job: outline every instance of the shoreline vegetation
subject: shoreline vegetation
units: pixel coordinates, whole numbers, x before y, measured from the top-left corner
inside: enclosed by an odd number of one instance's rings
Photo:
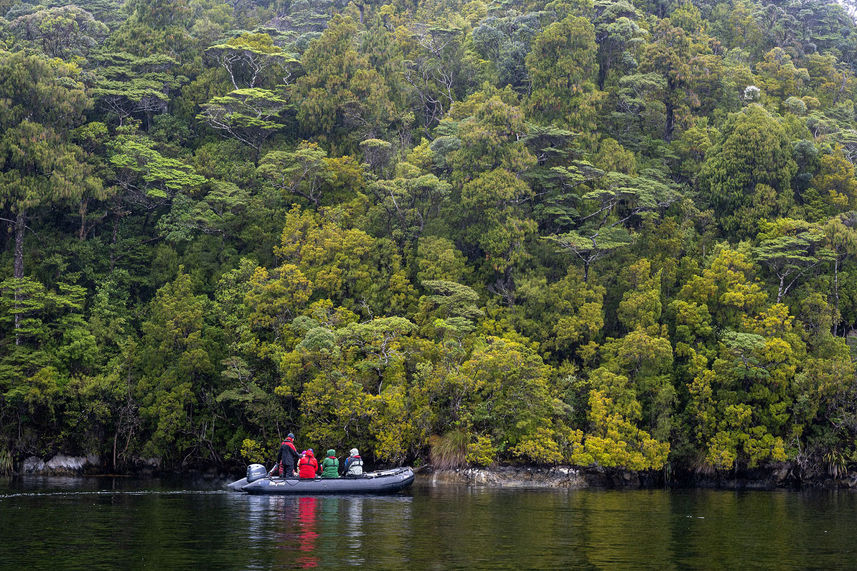
[[[857,489],[857,473],[843,473],[836,477],[826,473],[801,474],[799,468],[790,462],[750,470],[704,473],[686,471],[668,474],[664,471],[634,471],[617,468],[565,466],[513,465],[498,465],[485,468],[469,467],[436,469],[430,465],[415,469],[418,480],[434,485],[463,485],[477,487],[516,489],[562,488],[569,489],[620,489],[685,488],[751,490],[798,489]],[[58,455],[46,461],[32,456],[25,460],[18,471],[13,471],[9,476],[50,476],[169,477],[227,481],[240,474],[241,470],[226,473],[212,467],[206,470],[196,469],[183,472],[159,469],[157,460],[139,461],[134,469],[122,474],[106,473],[97,456],[79,457]]]
[[[287,433],[306,449],[360,450],[368,466],[597,466],[642,482],[672,482],[760,472],[764,481],[847,481],[857,462],[857,24],[835,0],[81,0],[64,7],[55,0],[0,0],[0,474],[9,474],[29,458],[97,457],[101,472],[217,470],[270,460]]]

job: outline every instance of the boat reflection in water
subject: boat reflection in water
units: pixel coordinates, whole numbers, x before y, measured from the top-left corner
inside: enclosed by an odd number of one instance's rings
[[[318,499],[315,497],[299,497],[297,528],[298,528],[298,541],[300,554],[297,558],[296,563],[301,568],[310,568],[318,566],[319,560],[316,554],[316,541],[319,535],[316,530],[318,514],[317,516]]]
[[[363,565],[366,561],[362,554],[362,539],[364,535],[363,526],[363,508],[364,498],[360,497],[355,497],[348,500],[345,505],[346,515],[345,523],[343,534],[347,539],[348,556],[345,562],[350,565]]]
[[[379,557],[407,557],[412,515],[412,496],[376,496],[354,495],[332,496],[232,496],[237,516],[244,518],[245,526],[240,535],[247,540],[245,556],[249,555],[249,567],[292,567],[309,568],[339,565],[356,566],[369,564]],[[366,539],[379,533],[393,534],[381,546]],[[270,550],[272,543],[277,547],[275,551]]]

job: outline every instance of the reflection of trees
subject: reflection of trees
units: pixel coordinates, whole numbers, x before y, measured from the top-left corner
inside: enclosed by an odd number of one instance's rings
[[[668,492],[657,490],[649,492],[634,492],[633,502],[629,497],[629,493],[621,491],[606,491],[595,493],[577,493],[572,495],[572,512],[586,514],[585,520],[578,523],[586,540],[578,543],[589,565],[599,568],[635,567],[646,561],[654,568],[662,568],[675,560],[670,523],[674,516],[671,512],[672,495]]]
[[[817,529],[829,524],[829,513],[821,509],[813,502],[793,501],[800,496],[770,492],[736,492],[705,490],[680,495],[672,494],[673,529],[671,535],[676,553],[670,555],[675,563],[685,568],[714,567],[725,569],[754,567],[761,568],[807,567],[828,568],[837,566],[831,562],[801,560],[802,540],[803,536],[817,540],[818,536],[806,533],[808,522],[820,515]]]
[[[363,527],[363,508],[364,498],[352,498],[343,502],[344,513],[343,518],[344,528],[341,534],[346,538],[347,555],[343,562],[348,565],[362,565],[368,562],[361,551],[363,544],[362,538],[365,534]]]
[[[294,562],[295,545],[298,535],[295,523],[298,517],[298,509],[297,498],[284,496],[260,496],[246,496],[248,510],[246,515],[248,526],[246,534],[253,557],[248,563],[249,567],[268,568],[272,566],[279,567],[291,567]],[[267,548],[270,540],[277,549],[272,551]]]

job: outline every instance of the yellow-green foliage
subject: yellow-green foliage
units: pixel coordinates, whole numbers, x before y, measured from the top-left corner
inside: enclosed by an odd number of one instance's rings
[[[770,434],[764,426],[751,426],[753,411],[748,405],[730,405],[726,407],[725,418],[721,425],[721,429],[710,441],[706,461],[716,468],[725,469],[731,469],[741,453],[745,456],[749,467],[755,467],[761,462],[767,460],[782,461],[786,459],[783,440]]]
[[[572,462],[579,465],[588,462],[607,467],[623,467],[635,470],[660,469],[665,465],[670,448],[669,443],[656,441],[646,432],[639,429],[617,412],[612,400],[595,389],[590,392],[589,404],[590,408],[589,417],[593,432],[585,434],[583,442],[584,451],[575,450],[572,456]]]
[[[539,464],[559,464],[564,460],[554,430],[546,427],[540,427],[533,432],[528,434],[522,438],[520,442],[510,450],[512,455]]]
[[[240,453],[243,459],[250,463],[265,463],[266,452],[258,442],[252,439],[245,439],[242,442]]]
[[[477,435],[475,441],[468,443],[465,459],[470,464],[486,467],[495,461],[497,451],[493,446],[489,437],[481,435]]]
[[[398,463],[405,461],[408,450],[408,444],[415,441],[414,431],[415,427],[408,409],[404,388],[400,385],[385,389],[381,395],[372,398],[372,419],[370,423],[370,431],[376,438],[375,453],[382,461]]]

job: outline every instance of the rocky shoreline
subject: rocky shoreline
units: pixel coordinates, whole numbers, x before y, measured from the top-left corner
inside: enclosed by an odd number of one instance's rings
[[[747,490],[799,489],[804,488],[835,489],[844,488],[857,490],[857,472],[846,473],[835,479],[825,474],[797,476],[793,466],[789,462],[765,468],[737,472],[713,473],[700,473],[685,471],[668,475],[663,472],[640,472],[599,467],[583,467],[561,466],[548,467],[532,466],[499,466],[487,468],[468,468],[441,470],[434,470],[428,467],[418,472],[420,478],[434,485],[448,484],[504,488],[557,488],[580,489],[589,488],[612,489],[691,488]]]
[[[692,488],[751,490],[793,489],[806,488],[836,489],[840,488],[857,489],[857,472],[852,471],[835,478],[825,474],[801,474],[790,462],[752,470],[706,473],[684,471],[668,474],[664,471],[640,472],[594,466],[586,467],[564,466],[494,466],[484,468],[433,469],[430,465],[416,469],[419,480],[432,485],[460,485],[496,488],[553,488],[576,489],[592,488],[613,489]],[[97,455],[73,456],[58,454],[47,460],[33,456],[24,459],[15,475],[62,476],[107,475],[104,466]],[[130,475],[141,476],[192,474],[197,477],[212,478],[229,478],[235,474],[226,474],[214,467],[205,470],[191,469],[180,473],[173,471],[162,472],[158,458],[138,460]]]
[[[17,475],[66,476],[97,475],[106,475],[105,467],[98,455],[76,456],[71,456],[63,454],[58,454],[46,460],[35,456],[27,457],[20,465],[15,473]],[[160,460],[156,458],[139,460],[132,471],[133,474],[146,475],[151,475],[159,471],[160,465]]]
[[[434,470],[429,467],[418,472],[419,477],[433,485],[464,485],[482,487],[507,488],[555,488],[578,489],[591,488],[626,489],[663,487],[663,482],[658,479],[657,474],[645,473],[623,470],[608,470],[590,467],[556,466],[547,467],[535,466],[493,466],[489,468],[469,468],[442,470]]]

